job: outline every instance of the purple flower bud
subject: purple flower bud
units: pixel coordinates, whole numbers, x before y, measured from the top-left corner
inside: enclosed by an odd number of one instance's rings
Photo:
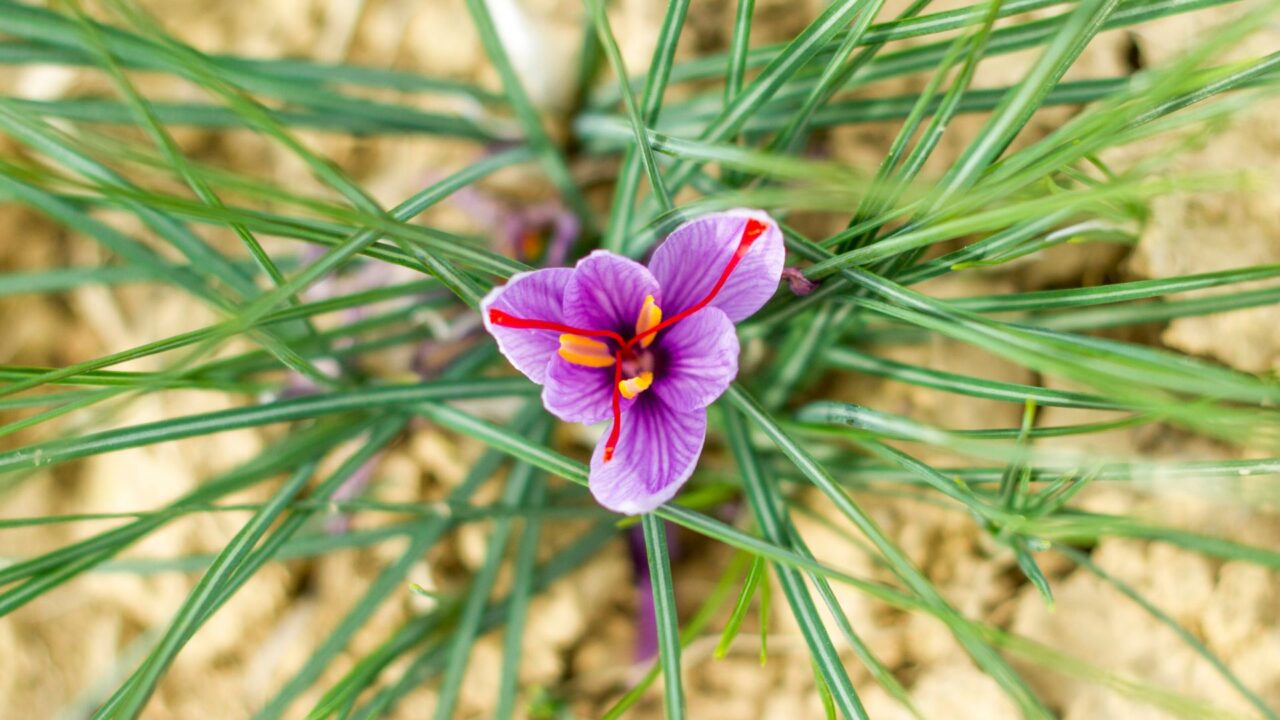
[[[804,276],[802,271],[795,267],[789,267],[783,269],[781,276],[784,281],[786,281],[792,293],[802,297],[810,294],[817,289],[818,285]]]

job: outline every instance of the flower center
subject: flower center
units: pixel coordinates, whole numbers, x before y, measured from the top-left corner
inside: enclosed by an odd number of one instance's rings
[[[655,372],[655,359],[653,351],[646,349],[640,349],[629,356],[623,354],[621,365],[621,375],[624,379],[617,384],[616,390],[625,398],[632,399],[652,385]]]
[[[517,317],[498,309],[489,309],[489,320],[494,326],[561,332],[558,354],[571,363],[596,368],[614,367],[612,402],[612,427],[603,452],[604,462],[610,461],[614,454],[621,430],[621,398],[632,399],[650,387],[654,381],[655,359],[650,347],[659,333],[709,305],[724,287],[733,271],[768,226],[756,219],[748,219],[737,247],[710,292],[698,302],[664,321],[661,309],[651,295],[647,296],[636,321],[636,334],[628,339],[613,331],[579,328],[560,323]],[[612,341],[612,346],[602,340]]]

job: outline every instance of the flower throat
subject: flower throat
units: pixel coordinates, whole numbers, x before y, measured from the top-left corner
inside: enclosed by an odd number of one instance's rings
[[[571,357],[571,362],[592,367],[614,366],[614,377],[612,399],[612,427],[603,451],[603,460],[608,463],[613,457],[621,431],[621,400],[624,395],[629,398],[648,388],[652,381],[652,371],[642,371],[649,363],[636,352],[637,345],[643,351],[655,340],[657,334],[709,305],[721,291],[735,268],[768,227],[762,222],[749,217],[736,249],[708,294],[696,303],[669,318],[661,319],[661,311],[651,297],[647,297],[638,321],[636,333],[628,340],[615,331],[580,328],[558,323],[517,317],[496,308],[489,309],[489,320],[494,326],[558,332],[562,334],[562,356]],[[636,377],[623,379],[624,364],[642,370]],[[608,346],[591,338],[600,338],[612,341],[617,346],[610,352]]]

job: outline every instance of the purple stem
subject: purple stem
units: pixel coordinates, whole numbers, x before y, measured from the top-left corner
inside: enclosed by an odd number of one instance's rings
[[[636,639],[634,651],[635,662],[644,662],[657,656],[658,648],[658,639],[656,621],[656,609],[653,596],[651,577],[648,564],[643,529],[638,525],[634,525],[628,532],[628,540],[631,558],[635,574],[634,587],[636,607]]]
[[[643,528],[637,524],[628,531],[628,545],[635,575],[634,584],[636,607],[636,640],[634,656],[636,662],[645,662],[657,656],[658,650],[658,635],[656,620],[656,611]],[[670,524],[663,522],[667,540],[669,557],[674,561],[680,554],[678,537]]]
[[[376,467],[381,457],[380,453],[375,455],[362,465],[336,489],[330,499],[336,501],[352,500],[359,497],[372,479]],[[328,517],[325,523],[325,530],[330,534],[337,535],[347,533],[350,529],[352,513],[346,512],[338,512]]]

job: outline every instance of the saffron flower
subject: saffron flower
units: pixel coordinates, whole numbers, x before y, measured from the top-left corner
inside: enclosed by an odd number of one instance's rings
[[[549,268],[518,274],[489,293],[480,305],[485,326],[512,365],[542,387],[542,403],[553,414],[564,421],[591,424],[612,420],[609,432],[601,438],[590,461],[589,490],[605,508],[628,514],[646,513],[670,499],[692,474],[704,444],[708,406],[728,388],[738,371],[739,344],[734,325],[756,312],[777,291],[786,250],[777,223],[762,211],[735,210],[704,216],[681,225],[655,250],[648,266],[606,251],[595,251],[570,268]]]

